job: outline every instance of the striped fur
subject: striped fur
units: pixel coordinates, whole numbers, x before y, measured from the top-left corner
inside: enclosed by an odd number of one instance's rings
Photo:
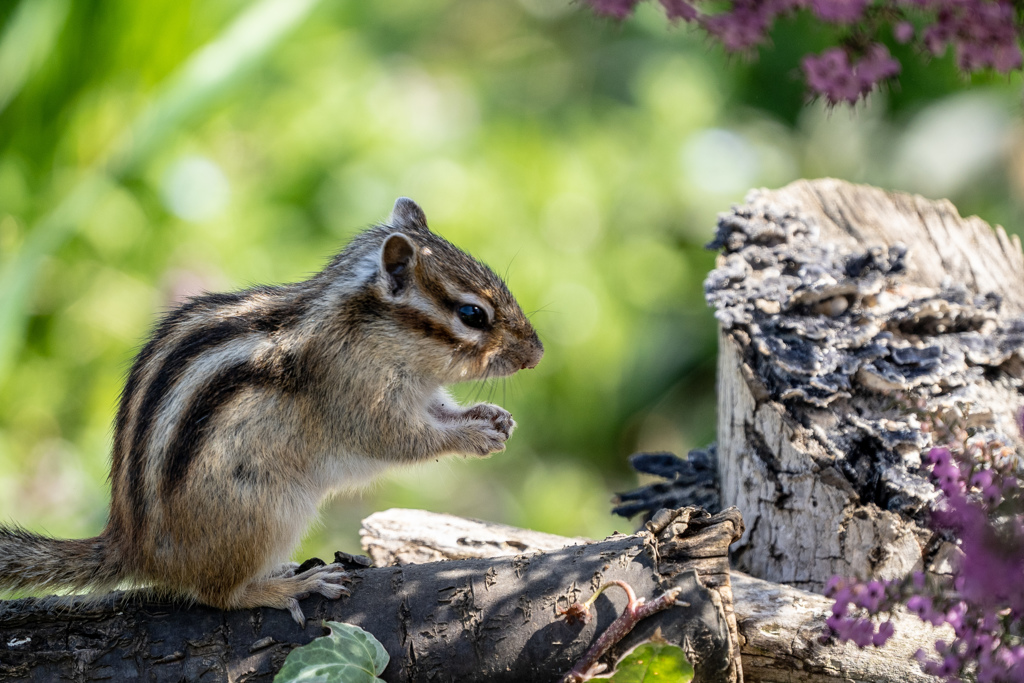
[[[104,588],[122,582],[152,585],[167,592],[225,608],[264,605],[296,610],[295,595],[312,590],[336,596],[338,577],[329,573],[299,578],[273,575],[274,568],[286,559],[326,495],[365,484],[387,467],[456,452],[484,455],[501,450],[515,424],[506,411],[486,403],[462,409],[442,389],[453,382],[503,376],[537,364],[543,352],[539,339],[504,283],[488,268],[430,231],[420,209],[409,200],[398,200],[390,222],[361,233],[319,273],[302,283],[196,297],[165,316],[137,357],[127,378],[116,419],[111,475],[112,501],[108,526],[97,539],[63,542],[0,526],[0,589]],[[470,303],[487,315],[483,328],[470,327],[458,317],[458,308]]]

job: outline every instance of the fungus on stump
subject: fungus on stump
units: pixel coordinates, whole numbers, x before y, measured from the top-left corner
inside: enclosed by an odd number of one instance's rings
[[[921,453],[935,443],[920,425],[924,416],[961,416],[983,439],[1016,443],[1020,438],[1014,419],[1024,401],[1024,263],[1019,239],[974,217],[960,218],[953,204],[827,179],[796,182],[779,190],[752,191],[745,204],[721,216],[713,246],[723,250],[704,287],[720,325],[718,400],[718,454],[722,505],[740,508],[747,528],[735,551],[736,566],[759,577],[819,592],[830,575],[896,578],[923,564],[941,571],[951,549],[920,523],[936,492],[921,469]]]

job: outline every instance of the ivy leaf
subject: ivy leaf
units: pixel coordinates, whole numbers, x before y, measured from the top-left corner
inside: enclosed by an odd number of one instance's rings
[[[694,670],[680,647],[666,643],[652,640],[638,646],[628,653],[617,663],[614,673],[609,677],[597,677],[616,683],[688,683],[693,679]]]
[[[288,655],[283,666],[274,679],[274,683],[385,683],[378,677],[388,665],[389,656],[378,640],[371,634],[357,627],[337,622],[326,622],[325,626],[331,629],[331,633],[294,650]]]

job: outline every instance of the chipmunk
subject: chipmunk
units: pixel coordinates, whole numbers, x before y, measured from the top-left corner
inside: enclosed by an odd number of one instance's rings
[[[490,269],[429,230],[423,211],[411,199],[399,198],[388,222],[360,233],[322,271],[302,283],[194,297],[167,314],[137,356],[127,378],[116,417],[110,478],[112,495],[108,524],[98,537],[81,540],[52,539],[15,527],[0,527],[0,590],[107,590],[123,584],[150,586],[161,593],[225,609],[264,607],[286,609],[301,626],[306,621],[297,600],[313,592],[334,599],[345,593],[348,576],[339,565],[329,564],[295,574],[295,564],[286,562],[325,497],[364,485],[389,467],[452,453],[486,455],[501,451],[516,425],[508,411],[487,402],[461,408],[443,388],[450,383],[506,376],[537,365],[544,351],[538,336],[502,280]]]

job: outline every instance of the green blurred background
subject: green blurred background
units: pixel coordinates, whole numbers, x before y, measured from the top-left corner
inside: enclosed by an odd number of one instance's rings
[[[703,250],[718,214],[752,188],[829,175],[952,199],[962,210],[1017,230],[1022,218],[1024,130],[1020,118],[1020,77],[961,79],[948,57],[926,63],[894,45],[905,66],[900,85],[851,110],[806,103],[798,74],[799,55],[828,45],[829,34],[799,18],[780,24],[757,62],[727,55],[687,27],[671,28],[653,3],[622,25],[596,18],[580,4],[561,0],[266,0],[252,4],[235,0],[1,0],[0,5],[0,520],[68,537],[96,534],[105,522],[111,425],[124,373],[158,313],[190,293],[301,279],[317,269],[359,229],[386,217],[396,196],[408,195],[422,204],[435,230],[503,272],[546,343],[546,358],[537,369],[496,384],[461,387],[463,398],[489,398],[508,407],[521,425],[504,453],[485,461],[454,458],[393,474],[361,496],[332,502],[299,555],[358,549],[358,519],[386,506],[418,507],[510,523],[561,534],[600,536],[632,525],[609,514],[611,494],[637,485],[624,459],[637,449],[684,451],[714,440],[715,321],[702,300],[702,281],[715,256]]]

